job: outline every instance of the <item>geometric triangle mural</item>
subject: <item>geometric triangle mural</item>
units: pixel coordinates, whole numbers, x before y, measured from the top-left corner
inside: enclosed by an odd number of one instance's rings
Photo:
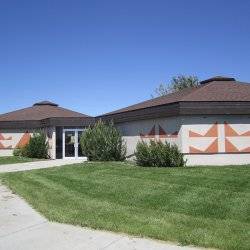
[[[0,145],[0,149],[10,149],[13,147],[11,145],[7,146],[4,146],[4,145],[1,141],[6,141],[9,140],[7,141],[12,140],[12,137],[11,136],[6,138],[4,137],[2,133],[0,133]]]
[[[226,137],[241,137],[250,136],[250,132],[249,130],[241,134],[239,133],[234,129],[226,122],[224,122],[224,126],[225,134]]]
[[[250,153],[250,130],[247,130],[243,132],[239,132],[229,124],[225,121],[224,120],[224,124],[218,125],[218,123],[217,122],[213,124],[210,128],[203,133],[198,133],[192,130],[189,130],[189,138],[209,138],[213,137],[216,138],[205,150],[201,150],[200,147],[194,147],[190,145],[189,146],[189,153],[218,153],[219,151],[219,144],[218,146],[219,140],[222,145],[221,144],[221,149],[226,149],[222,151],[225,153]],[[218,128],[219,126],[223,126],[224,130],[224,137],[221,133],[222,138],[218,138]],[[196,142],[195,140],[196,145],[201,145],[205,142],[200,142],[196,140]],[[239,124],[237,125],[241,128]],[[249,139],[249,144],[248,141],[248,137]],[[190,143],[192,143],[191,140]],[[231,137],[232,139],[229,138]]]
[[[205,135],[199,134],[201,133],[194,132],[190,130],[189,133],[189,137],[218,137],[218,124],[217,122],[213,124],[204,134]]]
[[[249,153],[250,151],[250,147],[246,147],[242,149],[241,150],[236,147],[228,138],[225,138],[225,152],[228,153]]]
[[[23,135],[19,141],[16,145],[16,148],[20,148],[26,146],[24,145],[28,144],[29,141],[31,137],[30,133],[27,131],[23,134]]]
[[[177,138],[178,136],[178,131],[176,131],[173,133],[166,133],[164,129],[159,125],[159,137],[162,138]]]
[[[140,133],[140,137],[143,138],[152,138],[156,139],[157,134],[159,137],[160,138],[177,138],[178,136],[178,131],[176,131],[172,133],[167,133],[158,123],[159,135],[156,131],[156,125],[153,126],[147,134]]]
[[[140,137],[143,138],[155,138],[156,133],[155,128],[155,124],[150,131],[148,132],[150,133],[144,134],[140,133]]]
[[[0,140],[12,140],[12,137],[11,136],[6,138],[4,137],[2,133],[0,133]]]
[[[192,153],[208,153],[206,154],[213,153],[218,153],[218,140],[217,138],[213,141],[212,142],[205,150],[203,150],[199,149],[192,146],[189,147],[189,152]]]
[[[0,141],[0,149],[11,149],[12,148],[11,144],[10,146],[4,146]]]

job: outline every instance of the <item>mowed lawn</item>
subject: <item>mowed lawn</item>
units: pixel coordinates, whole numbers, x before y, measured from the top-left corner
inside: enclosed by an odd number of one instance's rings
[[[28,157],[7,156],[3,156],[5,157],[0,157],[0,165],[7,164],[21,163],[34,161],[38,159],[26,158]]]
[[[224,249],[250,249],[250,167],[210,167],[182,168],[143,168],[123,163],[85,163],[53,168],[2,174],[0,178],[15,192],[23,197],[36,209],[50,220],[60,222],[125,233],[175,242],[182,244]]]

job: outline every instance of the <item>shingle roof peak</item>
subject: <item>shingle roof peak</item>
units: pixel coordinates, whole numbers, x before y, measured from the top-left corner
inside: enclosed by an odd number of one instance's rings
[[[200,84],[204,84],[216,81],[236,81],[236,79],[232,77],[220,76],[214,76],[214,77],[201,81]]]
[[[42,102],[38,102],[32,105],[35,106],[40,106],[44,105],[49,106],[60,106],[58,104],[48,101],[40,101]]]
[[[200,85],[196,87],[192,87],[181,90],[177,92],[171,93],[164,96],[159,97],[142,102],[111,112],[102,115],[99,117],[112,115],[142,109],[150,108],[158,106],[171,104],[181,102],[250,102],[250,83],[244,83],[236,81],[234,78],[228,77],[214,77],[207,80]]]

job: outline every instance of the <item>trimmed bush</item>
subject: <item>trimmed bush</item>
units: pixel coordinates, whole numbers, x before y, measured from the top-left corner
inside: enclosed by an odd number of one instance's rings
[[[32,158],[45,159],[49,158],[48,151],[49,146],[47,141],[46,134],[42,131],[38,131],[37,133],[36,131],[30,139],[28,144],[21,148],[18,148],[13,151],[13,155],[16,156],[20,156]]]
[[[29,142],[25,147],[25,150],[23,151],[27,151],[24,153],[28,155],[25,156],[32,158],[45,159],[49,158],[48,151],[49,147],[46,135],[43,131],[38,131],[37,133],[36,131],[30,139]]]
[[[13,151],[13,156],[17,156],[18,157],[22,156],[22,153],[21,148],[15,148]]]
[[[22,157],[28,157],[27,154],[27,145],[19,148],[15,148],[13,151],[13,155],[15,156]]]
[[[88,128],[83,134],[80,140],[82,150],[84,155],[87,156],[90,161],[122,161],[125,159],[126,151],[126,146],[119,131],[114,127],[112,123],[106,125],[103,121],[98,121],[92,128]]]
[[[136,163],[141,166],[148,167],[181,167],[185,166],[185,161],[183,155],[175,144],[173,145],[167,142],[163,143],[164,142],[151,140],[149,141],[151,142],[147,143],[145,141],[141,141],[137,143],[136,151],[135,153],[136,159]]]

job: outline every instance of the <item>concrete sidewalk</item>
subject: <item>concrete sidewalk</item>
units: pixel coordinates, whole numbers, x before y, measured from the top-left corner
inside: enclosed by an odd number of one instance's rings
[[[65,160],[66,159],[58,159],[54,160],[50,160],[38,161],[22,163],[8,164],[0,165],[0,173],[8,172],[12,172],[28,170],[45,168],[49,168],[52,167],[65,165],[79,163],[84,162],[84,160],[72,159],[73,160],[69,159]]]
[[[143,239],[109,232],[94,230],[68,225],[49,222],[28,205],[25,201],[13,193],[4,186],[0,185],[0,249],[3,250],[59,250],[104,250],[113,250],[117,249],[124,250],[193,250],[198,248],[176,246],[171,244],[147,239]]]

